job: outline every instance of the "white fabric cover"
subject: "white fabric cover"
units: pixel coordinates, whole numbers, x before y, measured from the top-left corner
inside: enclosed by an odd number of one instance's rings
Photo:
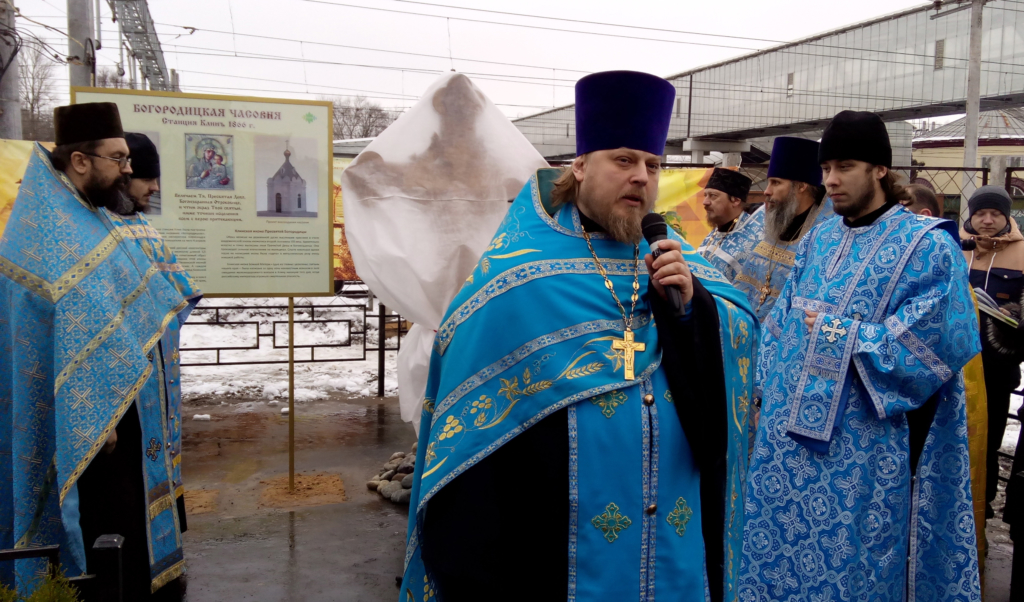
[[[401,416],[418,428],[432,342],[445,310],[471,272],[503,218],[510,203],[534,171],[548,164],[502,112],[464,75],[450,72],[435,82],[418,102],[370,144],[341,175],[346,235],[357,273],[383,303],[415,323],[403,343],[398,362]]]

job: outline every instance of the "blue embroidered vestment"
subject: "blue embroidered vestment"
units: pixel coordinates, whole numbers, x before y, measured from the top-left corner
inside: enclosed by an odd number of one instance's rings
[[[718,228],[713,229],[705,238],[697,250],[699,254],[726,277],[730,283],[735,283],[743,264],[751,251],[762,238],[763,232],[765,211],[763,206],[751,214],[742,211],[731,231],[722,233]]]
[[[180,401],[178,329],[200,296],[157,232],[141,217],[123,218],[86,204],[66,176],[54,169],[44,148],[35,146],[0,247],[0,549],[60,544],[62,568],[69,577],[86,571],[85,547],[79,522],[77,481],[132,403],[137,401],[141,424],[146,518],[153,591],[184,572],[176,498],[183,493],[180,474]],[[28,592],[46,566],[42,560],[24,560],[0,576],[3,581]]]
[[[623,321],[588,250],[574,204],[563,205],[550,215],[545,204],[556,170],[540,170],[519,194],[474,272],[450,306],[435,339],[418,448],[404,580],[399,600],[444,600],[422,559],[420,541],[432,498],[451,481],[509,441],[554,412],[568,407],[570,519],[565,534],[569,600],[655,600],[655,591],[672,600],[705,600],[707,586],[704,572],[699,479],[661,364],[657,330],[652,322],[643,257],[634,327],[636,339],[647,347],[636,354],[636,380],[624,381],[624,356],[611,345],[623,332]],[[683,241],[684,254],[691,268],[717,302],[728,398],[728,472],[725,495],[725,584],[714,584],[734,596],[740,548],[743,480],[747,453],[747,409],[753,382],[751,359],[758,334],[757,325],[742,296]],[[634,272],[633,247],[595,233],[592,243],[628,312]],[[528,538],[530,508],[523,508],[523,535]]]
[[[914,600],[923,601],[980,600],[976,535],[971,496],[963,367],[980,349],[978,327],[967,278],[967,269],[951,221],[914,216],[897,204],[870,225],[850,229],[839,219],[827,220],[803,238],[792,273],[764,327],[756,384],[763,393],[763,407],[752,453],[745,506],[746,519],[739,599],[743,602],[778,600]],[[936,412],[916,466],[911,466],[908,413],[926,405]],[[804,324],[805,311],[818,312],[812,328]]]
[[[746,295],[759,320],[763,322],[769,315],[794,264],[800,239],[789,242],[770,243],[764,239],[763,222],[762,218],[762,237],[745,256],[742,262],[741,269],[733,281],[735,286]],[[812,223],[805,226],[807,232],[826,220],[834,217],[831,199],[825,198],[815,216]],[[770,291],[762,295],[767,281]],[[763,207],[758,212],[766,211]]]

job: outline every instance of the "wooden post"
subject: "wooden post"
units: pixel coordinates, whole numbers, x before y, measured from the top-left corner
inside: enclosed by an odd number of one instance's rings
[[[289,304],[288,315],[289,321],[288,325],[289,333],[289,403],[288,407],[289,423],[289,491],[293,492],[295,488],[294,482],[295,478],[295,468],[294,464],[295,446],[294,417],[295,417],[294,397],[294,298],[289,296]]]

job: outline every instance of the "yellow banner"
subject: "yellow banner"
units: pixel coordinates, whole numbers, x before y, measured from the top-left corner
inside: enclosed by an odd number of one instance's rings
[[[13,140],[0,140],[0,235],[2,235],[9,217],[31,154],[31,149],[35,143],[31,141]],[[54,143],[44,142],[42,146],[52,150]]]
[[[334,253],[333,264],[335,280],[358,280],[349,248],[345,236],[344,215],[342,195],[341,174],[352,162],[353,158],[342,158],[334,157],[333,162],[333,193],[332,200],[334,204]]]
[[[666,169],[661,173],[659,185],[659,196],[655,206],[655,211],[664,215],[668,224],[694,248],[698,247],[710,231],[710,227],[704,222],[706,213],[703,207],[704,189],[712,173],[713,168],[685,168],[683,169]]]

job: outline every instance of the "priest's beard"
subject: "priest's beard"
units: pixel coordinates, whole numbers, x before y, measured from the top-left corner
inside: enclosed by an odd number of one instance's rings
[[[647,198],[646,190],[641,187],[632,188],[622,194],[609,198],[601,199],[589,192],[585,181],[581,184],[577,201],[578,207],[585,215],[603,227],[607,233],[619,242],[628,243],[636,243],[640,240],[642,233],[641,223],[644,216],[651,211],[654,201]],[[623,199],[630,198],[640,201],[640,206],[631,206]]]
[[[799,202],[795,191],[792,187],[788,196],[785,200],[778,201],[774,200],[765,206],[765,219],[764,223],[765,239],[770,242],[777,243],[781,241],[781,237],[791,225],[797,215]]]
[[[114,213],[121,215],[129,215],[135,213],[135,205],[127,193],[128,176],[123,176],[116,179],[109,185],[104,185],[95,179],[91,179],[83,187],[83,192],[87,200],[95,207],[103,207]]]

